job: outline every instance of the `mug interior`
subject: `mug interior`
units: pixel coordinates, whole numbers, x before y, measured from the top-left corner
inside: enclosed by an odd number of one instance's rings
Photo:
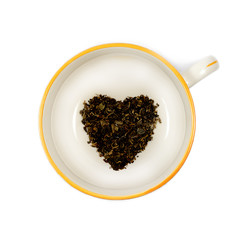
[[[46,97],[44,102],[41,123],[44,143],[56,170],[69,182],[78,189],[95,196],[106,197],[127,198],[150,191],[166,181],[184,162],[190,149],[194,132],[194,111],[191,98],[188,89],[172,69],[157,57],[143,50],[130,47],[120,46],[99,48],[81,55],[65,65],[56,75],[47,90]],[[146,148],[132,164],[127,165],[126,169],[117,171],[112,170],[97,153],[96,149],[87,144],[88,136],[84,131],[79,112],[83,107],[83,102],[91,98],[97,94],[104,94],[122,101],[129,96],[133,97],[143,94],[148,96],[159,104],[158,111],[162,124],[158,123],[153,136],[153,140],[149,142]]]

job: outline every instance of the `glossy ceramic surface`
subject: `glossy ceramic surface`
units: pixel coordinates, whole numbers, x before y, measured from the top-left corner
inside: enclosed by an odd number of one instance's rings
[[[129,44],[105,44],[87,50],[77,55],[66,63],[56,74],[48,85],[43,98],[40,113],[40,132],[42,143],[49,160],[57,172],[72,186],[85,193],[98,197],[109,199],[126,199],[141,196],[158,188],[171,179],[182,166],[188,155],[193,141],[195,129],[195,114],[192,99],[187,85],[180,74],[164,59],[157,54],[145,48]],[[140,154],[136,161],[125,169],[120,171],[114,171],[98,156],[96,149],[87,144],[88,138],[83,129],[79,112],[83,106],[83,102],[97,94],[105,94],[117,99],[122,100],[128,96],[137,96],[141,94],[147,95],[159,103],[159,115],[163,123],[157,125],[152,141],[148,143],[146,150]],[[217,63],[213,57],[208,57],[196,64],[187,72],[183,74],[190,87],[201,79],[215,70]]]

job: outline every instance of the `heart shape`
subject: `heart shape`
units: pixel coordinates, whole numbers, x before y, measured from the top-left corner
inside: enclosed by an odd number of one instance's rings
[[[85,102],[84,103],[84,108],[79,112],[82,116],[82,122],[84,125],[84,130],[88,133],[90,146],[96,147],[101,157],[104,157],[104,161],[110,164],[113,170],[125,169],[126,164],[133,163],[136,158],[137,154],[144,150],[150,140],[152,140],[153,131],[156,126],[157,121],[161,122],[156,110],[158,104],[154,105],[154,101],[148,97],[143,95],[136,97],[129,97],[122,101],[117,101],[116,99],[103,95],[98,95]]]

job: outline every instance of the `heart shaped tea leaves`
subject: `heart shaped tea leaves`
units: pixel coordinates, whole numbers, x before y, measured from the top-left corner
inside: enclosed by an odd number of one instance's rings
[[[153,131],[158,121],[161,122],[157,112],[158,104],[154,105],[154,101],[148,97],[143,95],[136,97],[129,97],[122,101],[117,101],[116,99],[103,95],[98,95],[84,103],[84,108],[79,112],[82,116],[82,122],[84,125],[84,129],[87,133],[89,137],[88,143],[97,148],[100,156],[104,157],[104,161],[110,164],[113,170],[124,169],[128,163],[133,163],[136,158],[137,154],[144,150],[146,148],[148,141],[152,140]]]

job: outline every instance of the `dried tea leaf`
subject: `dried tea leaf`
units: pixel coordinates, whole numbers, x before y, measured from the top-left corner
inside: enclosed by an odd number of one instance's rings
[[[117,101],[116,99],[103,95],[98,95],[83,103],[84,107],[80,112],[85,131],[87,132],[91,146],[96,147],[100,157],[103,157],[105,162],[110,164],[113,170],[125,169],[127,164],[133,163],[139,153],[145,149],[148,142],[152,140],[153,130],[155,129],[157,122],[161,122],[157,112],[158,104],[154,105],[154,101],[147,96],[141,95],[137,97],[129,97],[122,101]]]
[[[99,109],[102,111],[105,107],[106,106],[102,103],[99,104]]]

